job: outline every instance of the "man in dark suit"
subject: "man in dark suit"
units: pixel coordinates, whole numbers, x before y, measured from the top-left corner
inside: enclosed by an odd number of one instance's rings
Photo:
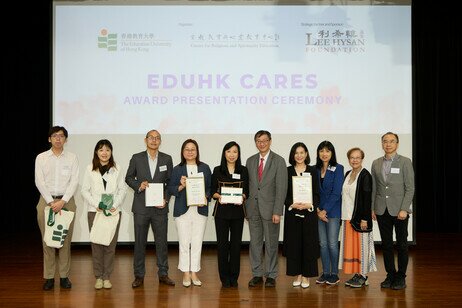
[[[408,261],[408,246],[407,242],[409,214],[412,212],[411,207],[414,194],[414,174],[412,162],[409,158],[397,154],[399,139],[397,134],[388,132],[381,137],[382,145],[385,155],[375,160],[372,165],[371,172],[373,181],[372,194],[372,219],[377,220],[382,242],[384,263],[387,274],[386,278],[381,284],[381,288],[390,288],[396,290],[404,289],[406,286],[405,280]],[[395,229],[398,252],[398,271],[396,271],[393,248],[393,228]]]
[[[283,213],[284,204],[287,191],[288,177],[286,164],[284,158],[269,150],[272,142],[271,135],[269,131],[260,130],[255,134],[254,141],[259,152],[247,159],[246,165],[249,175],[249,197],[245,204],[250,234],[250,259],[253,277],[249,282],[249,287],[255,287],[263,284],[263,276],[266,276],[265,287],[274,287],[276,278],[278,273],[278,247],[279,241],[280,219]],[[265,243],[265,267],[263,264],[262,255],[263,243]]]
[[[151,226],[154,236],[156,248],[159,282],[166,285],[175,286],[175,282],[168,277],[168,249],[167,240],[168,218],[168,204],[169,196],[167,192],[167,187],[173,167],[172,159],[170,155],[160,152],[161,136],[157,130],[152,130],[147,133],[145,140],[147,150],[133,155],[130,161],[125,180],[128,185],[134,190],[134,196],[132,210],[134,217],[135,240],[134,255],[134,271],[135,279],[132,284],[133,289],[143,285],[145,273],[145,254],[149,227]],[[150,183],[162,183],[164,186],[164,201],[162,206],[154,206],[146,205],[145,191]]]

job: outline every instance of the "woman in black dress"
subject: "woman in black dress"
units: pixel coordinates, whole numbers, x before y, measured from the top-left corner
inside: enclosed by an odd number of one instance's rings
[[[286,273],[289,276],[295,276],[293,283],[294,287],[308,288],[310,284],[309,277],[316,277],[318,273],[319,243],[317,210],[319,203],[319,192],[317,176],[317,169],[313,166],[309,166],[310,158],[307,147],[304,143],[298,142],[293,145],[290,152],[289,161],[291,165],[288,168],[288,190],[285,202],[284,241],[284,248],[283,252],[287,262]],[[312,203],[293,203],[292,176],[308,176],[310,173],[312,180]]]

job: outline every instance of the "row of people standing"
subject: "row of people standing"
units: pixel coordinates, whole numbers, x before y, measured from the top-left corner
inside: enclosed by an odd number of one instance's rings
[[[318,240],[319,233],[323,271],[318,280],[333,283],[338,283],[338,253],[331,244],[334,233],[339,231],[340,211],[334,205],[342,194],[332,191],[343,183],[343,166],[336,164],[335,151],[331,142],[323,142],[318,146],[316,168],[310,166],[308,150],[303,143],[297,143],[292,148],[289,159],[291,166],[287,167],[283,158],[270,150],[271,134],[267,131],[258,131],[254,139],[259,152],[247,160],[245,168],[240,162],[240,146],[234,142],[227,143],[222,151],[221,163],[212,174],[208,165],[199,160],[199,147],[196,141],[189,139],[184,142],[181,149],[181,163],[173,168],[171,156],[159,151],[161,137],[158,131],[152,130],[147,133],[145,140],[147,150],[132,156],[124,181],[135,191],[132,209],[135,228],[134,275],[133,288],[143,285],[145,272],[145,255],[149,226],[153,229],[156,245],[159,282],[168,285],[176,285],[168,276],[167,244],[168,202],[170,194],[175,196],[174,215],[179,237],[179,268],[183,273],[183,287],[203,284],[198,277],[202,244],[209,207],[187,207],[185,191],[187,176],[201,174],[205,180],[207,204],[211,197],[217,200],[214,211],[218,250],[218,259],[220,278],[224,287],[237,286],[240,266],[240,250],[244,217],[249,220],[250,240],[250,258],[253,276],[249,283],[250,288],[264,283],[266,287],[274,287],[278,271],[278,250],[279,224],[285,203],[286,220],[284,236],[284,252],[287,258],[287,275],[296,276],[293,286],[309,287],[309,277],[317,276]],[[67,132],[63,126],[50,128],[49,141],[52,146],[50,150],[39,155],[36,161],[36,180],[41,196],[37,209],[39,226],[43,223],[43,208],[47,203],[56,212],[68,205],[71,209],[78,178],[78,163],[75,155],[63,151],[63,146],[67,139]],[[101,140],[96,145],[92,164],[86,171],[82,188],[82,195],[89,206],[88,221],[91,229],[95,213],[101,209],[98,196],[103,192],[115,195],[111,210],[113,214],[122,202],[125,192],[122,178],[112,156],[112,146],[108,140]],[[108,247],[92,243],[94,269],[96,279],[95,288],[111,288],[109,277],[112,272],[117,233]],[[291,204],[291,192],[289,175],[297,175],[306,171],[317,179],[320,173],[320,182],[313,180],[313,204]],[[145,207],[145,191],[150,183],[163,183],[165,200],[161,207]],[[221,186],[235,186],[243,188],[243,204],[222,204],[220,190]],[[44,290],[52,289],[54,284],[54,259],[44,243]],[[61,288],[70,288],[71,284],[68,278],[70,253],[60,259]],[[63,251],[70,251],[71,225],[66,247]],[[63,165],[56,162],[60,158],[69,162]],[[59,179],[51,175],[52,171],[63,176]],[[265,265],[262,256],[263,242],[265,249]],[[316,229],[316,213],[320,218]],[[367,231],[373,226],[369,223]],[[353,281],[360,276],[355,275]]]

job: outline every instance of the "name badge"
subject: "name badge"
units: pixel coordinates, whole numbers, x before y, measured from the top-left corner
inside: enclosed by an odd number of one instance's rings
[[[159,171],[162,172],[167,170],[167,166],[165,165],[161,166],[159,166]]]
[[[241,179],[241,178],[240,174],[233,173],[232,175],[232,179],[239,179],[237,180]]]
[[[391,169],[390,173],[395,174],[399,174],[400,172],[400,168],[391,168]]]
[[[310,176],[312,175],[308,172],[304,172],[300,175],[304,177]]]
[[[336,168],[336,166],[330,166],[326,169],[331,171],[334,172],[335,172]]]
[[[194,177],[199,177],[203,178],[204,177],[204,173],[202,172],[198,172],[200,173],[192,174],[190,175]]]

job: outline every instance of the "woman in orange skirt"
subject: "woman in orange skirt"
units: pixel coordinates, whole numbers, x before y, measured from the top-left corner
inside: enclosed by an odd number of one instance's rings
[[[372,184],[372,178],[370,172],[361,166],[364,158],[364,152],[359,148],[352,148],[346,153],[352,170],[348,171],[345,176],[342,192],[342,222],[343,220],[339,264],[339,268],[344,270],[345,274],[353,274],[355,275],[344,283],[348,286],[358,288],[368,284],[368,278],[367,273],[377,271],[376,264],[376,260],[372,230],[371,202]]]

